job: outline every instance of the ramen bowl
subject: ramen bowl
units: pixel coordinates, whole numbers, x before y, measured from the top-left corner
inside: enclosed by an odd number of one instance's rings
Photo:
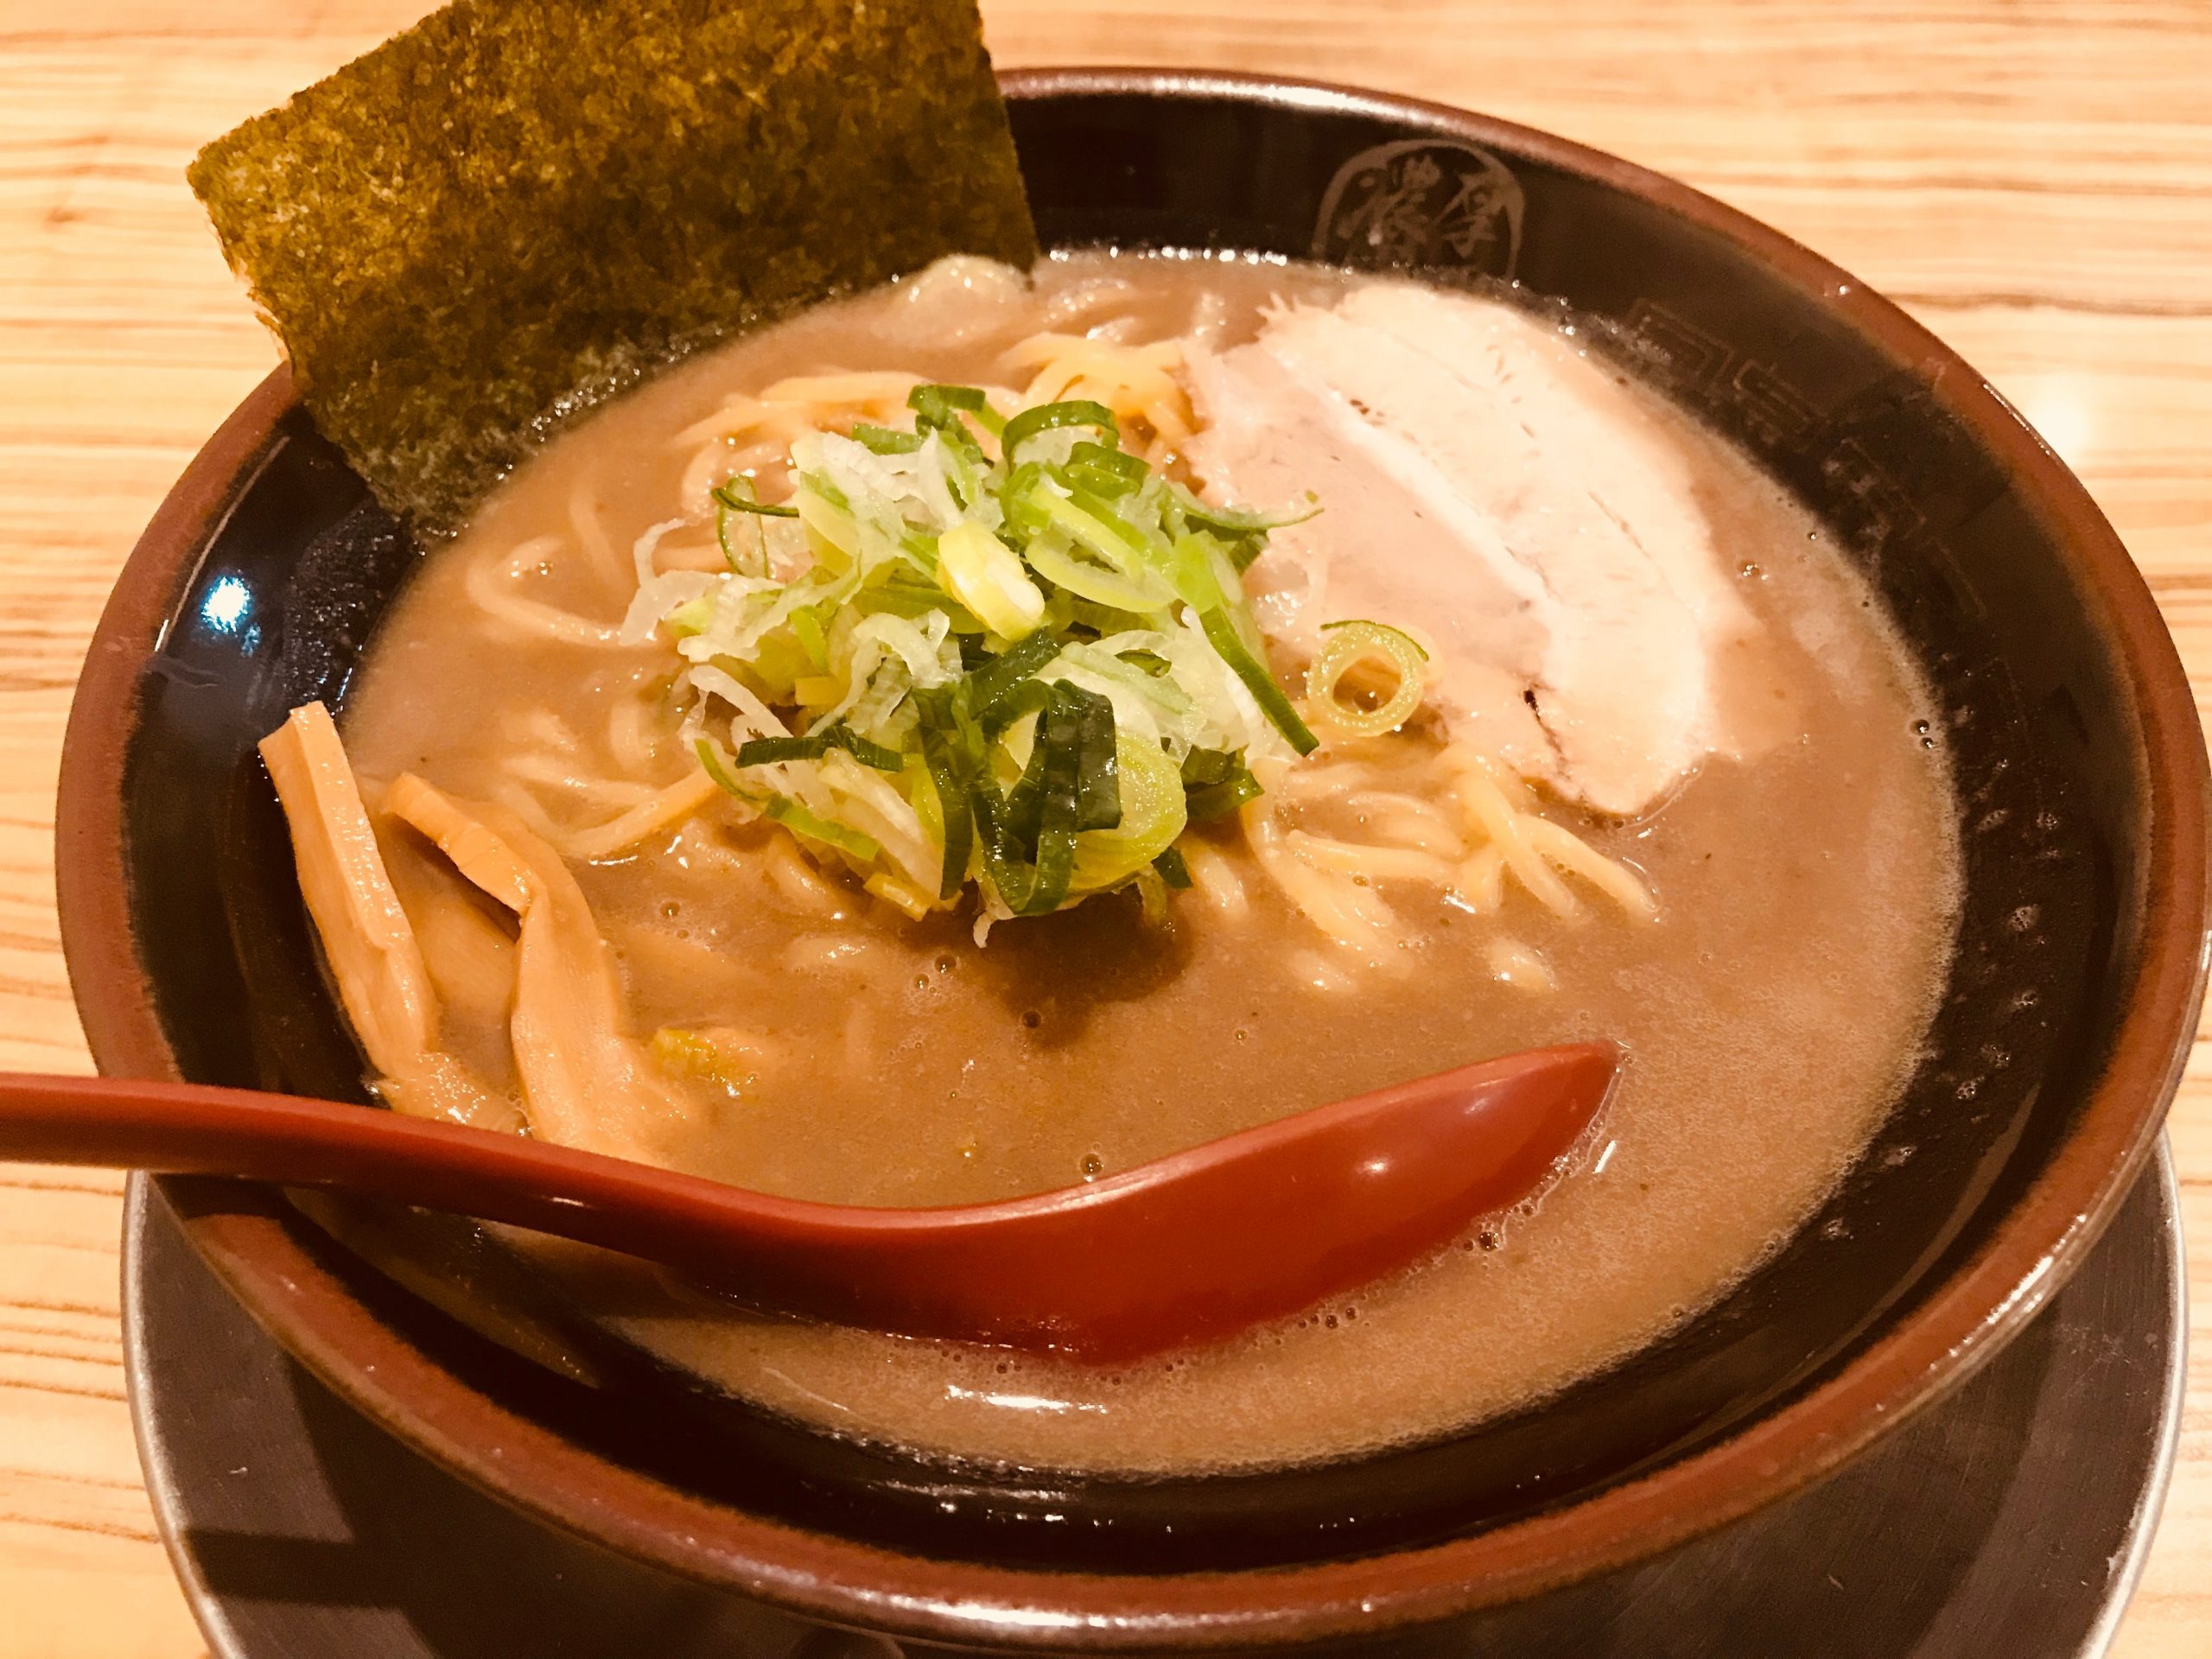
[[[719,1396],[614,1343],[471,1225],[204,1178],[161,1183],[194,1246],[239,1300],[336,1392],[404,1441],[519,1509],[634,1557],[828,1623],[975,1645],[1175,1649],[1296,1643],[1451,1618],[1611,1568],[1741,1516],[1826,1473],[1967,1376],[2031,1318],[2093,1244],[2152,1147],[2194,1032],[2204,974],[2206,757],[2174,647],[2126,552],[2078,483],[1980,377],[1894,307],[1807,250],[1677,183],[1548,136],[1441,107],[1321,86],[1191,73],[1040,71],[1004,78],[1039,231],[1047,245],[1257,253],[1518,286],[1599,324],[1599,349],[1751,455],[1820,516],[1891,610],[1934,690],[1950,742],[1967,876],[1959,947],[1931,1035],[1900,1103],[1818,1213],[1719,1302],[1654,1344],[1529,1408],[1442,1438],[1353,1459],[1270,1471],[1134,1479],[972,1465],[843,1440]],[[364,649],[420,555],[308,422],[279,371],[217,433],[145,532],[101,621],[73,714],[62,772],[59,860],[63,937],[86,1032],[103,1070],[362,1098],[360,1059],[319,971],[279,813],[253,745],[301,702],[341,703]]]

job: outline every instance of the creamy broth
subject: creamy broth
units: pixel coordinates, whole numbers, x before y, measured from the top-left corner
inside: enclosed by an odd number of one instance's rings
[[[1351,962],[1252,868],[1232,827],[1209,830],[1211,877],[1151,921],[1126,892],[971,938],[971,912],[914,921],[809,862],[771,825],[732,823],[718,800],[619,857],[569,860],[617,959],[634,1028],[734,1027],[749,1046],[741,1082],[686,1081],[686,1111],[656,1146],[671,1164],[769,1192],[859,1204],[959,1204],[1062,1186],[1376,1085],[1559,1039],[1611,1036],[1629,1058],[1598,1128],[1548,1191],[1428,1262],[1281,1327],[1116,1370],[744,1315],[677,1289],[631,1293],[617,1324],[626,1335],[750,1399],[840,1431],[994,1461],[1157,1472],[1314,1460],[1436,1433],[1533,1401],[1647,1342],[1713,1300],[1798,1226],[1867,1142],[1917,1054],[1951,951],[1960,859],[1944,759],[1904,652],[1870,594],[1802,509],[1732,449],[1653,400],[1761,639],[1725,677],[1732,719],[1758,740],[1707,760],[1656,809],[1625,823],[1549,800],[1544,811],[1643,875],[1658,904],[1648,923],[1594,901],[1561,919],[1516,889],[1489,916],[1433,890],[1379,880],[1403,940],[1381,968]],[[695,510],[696,442],[677,442],[736,393],[792,373],[898,368],[949,381],[986,380],[1004,348],[1039,329],[1110,326],[1141,340],[1198,332],[1220,347],[1251,337],[1273,300],[1334,297],[1350,279],[1298,267],[1100,255],[1050,260],[1020,295],[932,282],[824,307],[681,367],[556,440],[520,469],[458,541],[432,554],[387,621],[346,709],[345,736],[368,800],[404,771],[550,829],[607,819],[692,769],[667,697],[667,650],[612,641],[637,579],[629,549],[651,526]],[[409,830],[378,829],[443,1002],[442,1042],[499,1089],[515,1086],[506,1033],[512,931]],[[1331,744],[1322,762],[1360,765],[1386,791],[1432,764],[1440,734],[1420,722],[1400,736]],[[509,594],[600,624],[605,633],[559,644],[503,629],[474,600],[490,568]],[[1501,940],[1541,964],[1548,988],[1511,971]],[[1355,832],[1357,800],[1316,821]]]

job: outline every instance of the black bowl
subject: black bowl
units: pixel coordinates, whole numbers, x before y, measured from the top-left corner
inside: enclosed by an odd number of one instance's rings
[[[1433,106],[1320,87],[1153,73],[1011,75],[1014,125],[1040,230],[1048,245],[1243,250],[1514,283],[1611,326],[1604,348],[1754,454],[1830,524],[1897,615],[1940,696],[1954,748],[1969,878],[1960,951],[1925,1062],[1872,1150],[1795,1242],[1686,1329],[1529,1413],[1388,1455],[1281,1473],[1135,1482],[969,1468],[856,1446],[705,1393],[605,1338],[551,1287],[467,1227],[391,1211],[201,1179],[164,1183],[198,1248],[282,1341],[391,1430],[511,1501],[640,1556],[831,1619],[942,1637],[1131,1646],[1290,1640],[1444,1614],[1587,1573],[1727,1519],[1822,1471],[1967,1374],[2041,1305],[2094,1239],[2151,1146],[2196,1025],[2204,936],[2204,749],[2181,667],[2139,577],[2077,483],[1970,369],[1889,304],[1795,245],[1671,181],[1537,134]],[[73,713],[64,772],[60,854],[65,940],[87,1029],[103,1068],[360,1098],[361,1063],[320,976],[276,807],[252,745],[300,701],[336,702],[418,553],[296,406],[280,373],[218,435],[149,530],[116,590]]]

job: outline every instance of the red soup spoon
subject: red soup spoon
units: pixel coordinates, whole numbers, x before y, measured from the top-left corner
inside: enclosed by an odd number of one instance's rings
[[[1118,1362],[1232,1333],[1361,1285],[1441,1246],[1478,1217],[1531,1192],[1592,1122],[1615,1077],[1618,1051],[1599,1043],[1547,1048],[1479,1063],[1311,1109],[1080,1185],[1001,1202],[929,1209],[873,1208],[790,1199],[529,1139],[312,1098],[188,1084],[0,1073],[0,1157],[335,1187],[532,1229],[669,1265],[763,1309],[923,1337],[1061,1351],[1090,1362]]]

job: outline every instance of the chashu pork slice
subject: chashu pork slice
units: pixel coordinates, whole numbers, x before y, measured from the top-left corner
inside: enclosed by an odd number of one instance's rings
[[[1315,651],[1323,623],[1354,616],[1414,626],[1436,645],[1435,695],[1454,734],[1598,810],[1631,817],[1658,801],[1710,751],[1728,747],[1719,720],[1715,662],[1726,647],[1753,631],[1694,497],[1681,438],[1557,329],[1503,305],[1413,284],[1384,283],[1358,289],[1333,307],[1294,305],[1272,313],[1256,341],[1218,354],[1190,353],[1190,372],[1205,428],[1189,448],[1192,463],[1216,498],[1268,505],[1313,491],[1325,510],[1318,518],[1277,533],[1252,577],[1262,625],[1291,649]]]

